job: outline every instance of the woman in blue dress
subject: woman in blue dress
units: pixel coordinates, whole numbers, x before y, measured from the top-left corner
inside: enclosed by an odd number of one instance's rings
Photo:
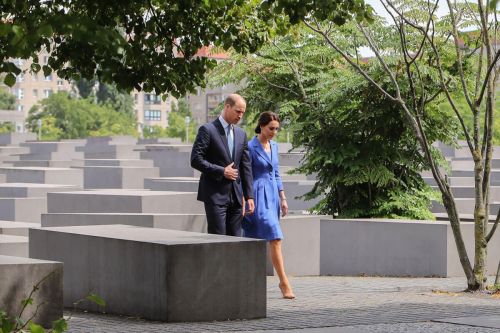
[[[288,212],[288,207],[279,171],[278,154],[278,148],[277,143],[271,140],[276,134],[280,125],[278,115],[272,112],[263,112],[259,118],[258,124],[255,130],[257,134],[248,144],[248,148],[251,156],[252,164],[255,209],[253,214],[245,216],[243,227],[245,237],[264,239],[269,240],[269,245],[271,260],[276,271],[280,281],[279,286],[284,298],[291,299],[295,298],[292,289],[285,273],[281,245],[283,234],[280,227],[280,215],[285,216]]]

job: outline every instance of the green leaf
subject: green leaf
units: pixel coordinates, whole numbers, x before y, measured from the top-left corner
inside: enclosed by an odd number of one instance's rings
[[[43,72],[45,76],[49,76],[52,72],[52,68],[46,65],[45,64],[42,68]]]
[[[51,37],[53,34],[53,30],[51,25],[49,24],[42,24],[38,29],[38,33],[42,36],[47,37]]]
[[[86,297],[86,299],[100,306],[105,306],[105,301],[99,296],[95,294],[90,294],[90,295]]]
[[[68,330],[68,326],[67,321],[63,318],[60,319],[55,321],[54,321],[52,326],[53,330],[54,333],[60,333],[64,332]]]
[[[4,81],[4,82],[7,86],[12,87],[16,82],[16,76],[11,73],[9,73],[5,76]]]
[[[21,303],[22,306],[32,305],[33,304],[33,300],[32,298],[29,298],[22,300]]]
[[[492,10],[495,10],[498,3],[498,0],[490,0],[489,4],[489,8]]]
[[[5,23],[1,23],[0,26],[0,36],[7,36],[12,30],[12,25],[10,24]]]
[[[31,322],[29,325],[29,331],[32,333],[44,333],[45,331],[43,327],[34,323]]]

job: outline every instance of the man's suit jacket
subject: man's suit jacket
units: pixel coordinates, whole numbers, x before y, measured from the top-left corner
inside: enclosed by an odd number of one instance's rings
[[[251,162],[247,144],[247,137],[245,132],[240,128],[234,125],[234,148],[233,159],[231,159],[225,131],[219,119],[200,127],[195,141],[193,145],[191,156],[191,166],[201,172],[197,199],[206,203],[218,205],[223,205],[229,203],[232,189],[241,205],[243,194],[245,198],[253,198],[253,184]],[[232,162],[234,162],[234,168],[239,170],[239,177],[234,182],[224,177],[224,168]]]

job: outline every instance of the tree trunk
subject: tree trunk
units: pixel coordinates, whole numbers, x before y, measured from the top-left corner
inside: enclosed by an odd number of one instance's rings
[[[499,260],[499,264],[498,266],[495,280],[494,284],[497,285],[499,285],[500,283],[500,262]]]
[[[485,199],[483,195],[483,159],[477,150],[474,154],[474,159],[475,165],[474,169],[475,177],[475,197],[474,220],[474,235],[475,245],[474,268],[474,286],[469,285],[469,290],[485,290],[486,286],[485,269],[485,263],[487,252],[487,243],[485,237],[486,230],[485,229],[485,219],[487,214],[485,210]]]
[[[442,192],[443,203],[449,217],[450,222],[450,226],[452,230],[459,258],[467,280],[468,290],[477,290],[477,285],[473,269],[469,260],[466,249],[463,239],[460,225],[460,221],[455,203],[451,194],[447,194]]]

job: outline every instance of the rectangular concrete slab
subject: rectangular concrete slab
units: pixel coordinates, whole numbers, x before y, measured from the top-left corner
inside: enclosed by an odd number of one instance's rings
[[[197,321],[262,318],[266,316],[266,248],[265,241],[225,236],[118,225],[30,229],[30,256],[35,258],[61,261],[65,264],[64,285],[64,305],[69,306],[76,300],[86,296],[91,290],[106,300],[106,312],[165,321]],[[82,308],[89,310],[99,310],[95,305],[82,304]]]
[[[57,184],[74,185],[83,188],[83,171],[78,169],[68,168],[53,168],[31,167],[22,167],[17,168],[13,167],[10,168],[6,167],[0,167],[0,173],[6,174],[6,181],[9,182],[43,183],[50,184]]]
[[[8,235],[0,234],[0,255],[14,256],[19,257],[28,257],[29,252],[28,243],[28,237],[20,236]]]
[[[204,213],[204,208],[202,203],[196,200],[196,193],[184,192],[148,191],[125,190],[109,189],[111,190],[89,191],[82,191],[49,193],[47,196],[47,205],[48,213],[172,213],[185,213],[189,214]]]
[[[206,214],[158,214],[126,213],[50,213],[48,214],[42,214],[42,219],[41,226],[46,227],[77,226],[92,225],[106,225],[115,224],[132,225],[146,227],[168,229],[196,232],[207,232]]]
[[[5,310],[10,317],[16,316],[20,313],[21,307],[21,301],[27,298],[35,285],[41,281],[44,280],[40,285],[40,289],[33,294],[33,305],[29,305],[24,312],[21,318],[26,320],[34,316],[37,305],[41,305],[33,321],[45,327],[51,327],[53,321],[60,319],[63,315],[63,264],[56,262],[0,255],[0,309]]]
[[[31,197],[27,198],[0,198],[0,220],[16,221],[25,222],[40,222],[40,215],[47,212],[47,199],[44,197]]]
[[[7,235],[19,236],[23,236],[27,237],[29,233],[29,228],[39,228],[42,226],[38,223],[18,222],[0,220],[0,234]]]
[[[432,276],[447,277],[464,275],[458,257],[455,243],[449,222],[439,221],[426,221],[367,219],[322,219],[320,230],[320,275],[353,275],[398,276]],[[500,258],[500,234],[495,234],[488,245],[487,274],[491,275],[495,274]],[[469,259],[474,255],[474,223],[462,223],[461,227]]]
[[[0,145],[17,145],[23,142],[36,140],[37,138],[36,134],[34,133],[3,133],[5,134],[0,134]]]
[[[11,198],[18,197],[22,198],[31,197],[45,197],[47,193],[51,192],[64,191],[80,190],[82,189],[74,185],[50,184],[26,183],[0,183],[0,197],[7,198]]]
[[[159,170],[155,167],[143,167],[121,166],[83,166],[82,169],[84,173],[84,189],[104,189],[108,188],[123,189],[140,189],[144,188],[144,178],[157,177],[159,174]]]

